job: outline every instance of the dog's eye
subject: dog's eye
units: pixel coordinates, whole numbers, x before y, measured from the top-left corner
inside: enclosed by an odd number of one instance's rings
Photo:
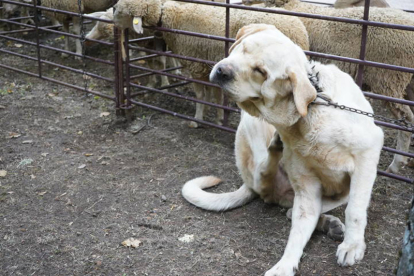
[[[259,97],[250,97],[250,101],[258,101],[262,98]]]
[[[263,69],[259,67],[256,67],[252,70],[255,72],[257,72],[264,76],[266,75],[266,73]]]

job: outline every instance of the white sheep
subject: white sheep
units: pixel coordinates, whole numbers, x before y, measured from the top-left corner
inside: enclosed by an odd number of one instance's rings
[[[359,58],[362,28],[360,25],[299,17],[309,32],[310,47],[312,51],[354,58]],[[376,27],[368,27],[368,35],[366,49],[366,60],[414,68],[414,32]],[[368,85],[374,93],[404,99],[407,95],[406,89],[411,81],[412,74],[366,66],[364,70],[364,83]],[[302,2],[298,0],[266,0],[266,6],[274,5],[291,11],[330,16],[357,19],[363,19],[364,7],[356,7],[344,9],[336,9]],[[406,12],[397,9],[372,7],[368,18],[372,21],[414,26],[414,17]],[[403,118],[414,123],[414,116],[409,106],[388,102],[391,111],[396,118]],[[410,133],[399,131],[397,139],[397,150],[408,152],[410,144]],[[407,164],[408,158],[401,155],[395,155],[393,161],[386,171],[397,173],[402,166]],[[336,64],[344,71],[356,78],[359,65],[332,60],[331,62]]]
[[[87,39],[102,40],[113,40],[114,36],[114,24],[100,21],[97,21],[94,26],[91,30],[86,36]],[[148,60],[150,67],[159,70],[163,70],[167,68],[167,61],[165,56],[159,56]],[[90,14],[86,14],[89,16],[113,21],[113,8],[110,8],[106,11],[101,11]],[[157,80],[156,79],[156,75],[151,75],[148,87],[156,87]],[[168,76],[160,76],[161,80],[161,86],[169,85]],[[153,48],[158,46],[158,49],[164,45],[152,45],[155,43],[146,43],[145,47]],[[144,30],[144,36],[150,36],[154,35],[154,32],[149,30]],[[172,67],[176,67],[180,65],[175,61],[175,59],[167,59],[170,61]],[[133,32],[130,33],[130,38],[138,38],[138,36]]]
[[[79,13],[81,9],[82,13],[89,13],[97,11],[101,11],[106,9],[112,4],[113,0],[82,0],[80,10],[79,11],[78,0],[42,0],[42,6],[55,9]],[[43,14],[48,17],[52,19],[53,25],[60,21],[63,25],[63,31],[69,33],[69,24],[71,20],[73,23],[73,31],[76,35],[80,35],[81,30],[81,26],[80,17],[67,15],[61,13],[48,11],[44,11]],[[80,39],[76,39],[76,54],[82,55],[82,47]],[[70,51],[69,44],[69,39],[66,35],[65,41],[65,45],[64,49],[67,51]],[[62,56],[68,56],[67,54],[63,53]]]
[[[365,4],[365,0],[337,0],[334,4],[334,8],[342,9],[344,8],[355,7],[364,6]],[[371,0],[370,2],[370,6],[375,7],[381,7],[383,8],[390,7],[386,0]]]
[[[142,21],[145,26],[156,26],[161,22],[163,27],[221,36],[225,36],[225,8],[193,4],[182,4],[172,1],[167,1],[163,6],[159,0],[120,0],[116,5],[114,21],[119,27],[133,29],[134,23]],[[255,23],[263,23],[272,24],[305,50],[309,48],[308,36],[305,28],[299,20],[292,17],[238,10],[231,10],[230,36],[234,37],[239,29],[245,25]],[[174,53],[214,61],[218,61],[224,57],[224,41],[210,40],[192,36],[180,35],[164,32],[164,38],[167,45]],[[193,78],[207,82],[211,66],[203,63],[181,60],[182,64],[190,73]],[[217,102],[222,103],[222,92],[216,87],[205,87],[200,84],[194,83],[194,90],[198,99],[206,99],[214,94]],[[204,113],[204,104],[196,104],[195,118],[202,120]],[[223,109],[218,109],[217,123],[221,123],[223,115]],[[197,127],[197,123],[191,121],[190,126]]]

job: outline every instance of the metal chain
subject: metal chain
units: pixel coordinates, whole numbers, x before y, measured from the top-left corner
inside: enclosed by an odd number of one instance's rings
[[[83,21],[83,15],[82,0],[78,0],[78,7],[80,16],[79,17],[81,28],[81,38],[82,58],[83,73],[82,77],[84,82],[84,88],[85,92],[87,91],[88,83],[88,78],[89,78],[86,73],[85,51],[85,40],[86,42],[85,27]]]
[[[395,119],[387,118],[387,117],[364,111],[355,108],[344,106],[346,105],[340,105],[337,103],[333,102],[330,98],[326,96],[321,94],[317,94],[317,98],[319,98],[325,101],[326,102],[316,102],[316,98],[312,103],[313,104],[321,105],[330,106],[358,114],[368,116],[368,117],[381,120],[381,121],[390,123],[407,128],[407,131],[414,133],[414,124],[407,121],[404,117],[399,119]]]

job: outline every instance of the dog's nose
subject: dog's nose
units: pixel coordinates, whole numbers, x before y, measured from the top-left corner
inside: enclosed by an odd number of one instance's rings
[[[227,82],[233,78],[234,77],[233,68],[228,64],[220,64],[216,69],[215,74],[213,78],[216,81],[222,83]]]

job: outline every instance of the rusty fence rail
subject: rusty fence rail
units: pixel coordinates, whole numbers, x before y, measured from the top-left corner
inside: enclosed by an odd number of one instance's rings
[[[135,45],[141,42],[153,40],[153,36],[128,40],[128,30],[123,31],[126,38],[125,45],[121,44],[121,31],[114,27],[114,42],[86,39],[81,35],[70,34],[57,30],[58,26],[40,26],[37,19],[41,11],[55,12],[82,18],[84,24],[99,21],[112,24],[110,20],[83,15],[73,12],[59,10],[37,5],[35,0],[33,4],[18,2],[11,0],[0,0],[0,4],[7,3],[31,8],[34,15],[30,17],[35,19],[36,26],[17,22],[25,17],[6,19],[0,19],[1,22],[21,27],[22,29],[0,32],[0,38],[36,47],[36,57],[3,49],[0,49],[0,53],[26,59],[37,63],[37,72],[32,72],[14,67],[0,62],[0,67],[6,69],[36,77],[108,99],[114,101],[117,113],[120,114],[136,105],[172,115],[181,118],[234,133],[235,129],[229,126],[228,121],[230,113],[240,113],[239,109],[228,106],[228,102],[225,96],[223,105],[209,102],[192,97],[182,95],[168,91],[169,89],[187,85],[195,82],[204,85],[217,87],[215,84],[172,73],[182,67],[174,67],[161,70],[157,70],[136,64],[135,62],[163,56],[214,65],[216,62],[193,57],[189,57],[166,51],[159,51]],[[174,33],[178,35],[187,35],[224,42],[224,56],[228,56],[229,45],[235,41],[230,36],[230,18],[232,9],[239,9],[325,20],[361,25],[363,29],[361,40],[360,53],[359,58],[351,58],[310,51],[304,51],[310,56],[359,64],[357,81],[361,86],[363,78],[362,71],[363,66],[369,66],[410,73],[414,73],[414,68],[405,67],[365,60],[365,50],[367,35],[367,28],[372,27],[388,28],[409,31],[414,31],[414,26],[410,26],[371,21],[369,19],[369,1],[367,1],[363,19],[354,19],[302,13],[278,9],[279,10],[256,7],[244,6],[239,3],[230,4],[229,0],[224,3],[213,2],[198,0],[175,0],[182,2],[216,6],[224,8],[226,12],[225,22],[226,26],[224,36],[218,36],[162,27],[145,27],[151,30]],[[224,122],[222,126],[146,103],[135,99],[135,97],[147,93],[154,93],[206,105],[224,110]],[[114,52],[112,60],[103,59],[83,54],[81,55],[55,47],[41,43],[39,37],[41,33],[47,33],[68,36],[74,38],[97,43],[112,48]],[[42,74],[42,69],[44,65],[60,68],[80,75],[84,78],[88,77],[111,83],[114,91],[113,96],[108,94],[53,78],[47,77]],[[41,50],[48,50],[66,54],[92,62],[97,62],[111,67],[114,71],[113,77],[107,77],[82,69],[75,68],[49,61],[41,55]],[[178,82],[163,87],[153,88],[138,84],[133,81],[153,74],[166,76]],[[365,97],[414,106],[414,102],[406,100],[365,92]],[[29,41],[11,36],[23,32],[36,32],[36,42]],[[410,178],[381,171],[377,174],[410,183],[414,183]],[[375,122],[384,127],[413,132],[411,128],[380,121]],[[413,158],[414,154],[404,152],[384,146],[383,151],[399,154]],[[129,58],[129,49],[147,52],[146,56],[134,58]],[[124,45],[126,56],[122,61],[121,49]],[[142,72],[132,76],[131,69]],[[304,0],[304,2],[317,3]]]

